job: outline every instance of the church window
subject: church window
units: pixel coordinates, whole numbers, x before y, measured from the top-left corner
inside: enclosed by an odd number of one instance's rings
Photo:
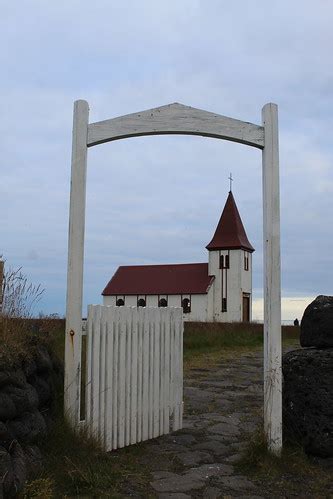
[[[159,301],[158,306],[161,307],[167,307],[167,299],[163,298],[162,297]]]
[[[137,306],[140,307],[145,307],[146,305],[146,300],[142,298],[140,298],[137,303]]]
[[[191,311],[191,303],[189,298],[184,298],[182,301],[183,314],[184,313],[190,313]]]
[[[224,269],[224,268],[228,269],[229,267],[229,255],[220,255],[220,269]]]
[[[227,300],[226,298],[222,298],[222,312],[226,312],[227,310]]]
[[[124,299],[120,298],[118,298],[116,302],[116,306],[124,306],[125,302],[124,303]]]
[[[244,252],[244,270],[247,271],[249,270],[249,256],[247,252]]]

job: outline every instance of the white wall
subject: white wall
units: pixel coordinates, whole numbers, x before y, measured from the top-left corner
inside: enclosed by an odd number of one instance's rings
[[[117,296],[103,296],[103,304],[116,306],[116,298],[125,298],[125,306],[137,306],[137,300],[141,298],[146,299],[146,307],[158,307],[158,298],[167,298],[168,306],[173,307],[181,307],[181,302],[183,298],[189,298],[191,303],[191,312],[183,315],[185,321],[192,321],[205,322],[210,319],[207,318],[208,294],[196,294],[192,295],[188,294],[182,295],[139,295],[138,297],[135,295]]]
[[[209,299],[208,312],[208,320],[226,322],[242,321],[243,315],[243,293],[250,293],[250,321],[252,316],[251,312],[252,306],[252,254],[248,252],[249,262],[249,271],[244,270],[244,250],[236,249],[238,250],[223,250],[209,251],[209,274],[216,276],[208,295]],[[229,269],[219,269],[220,255],[229,255]],[[227,298],[227,311],[222,313],[222,296]]]
[[[252,319],[252,253],[247,253],[249,263],[247,272],[244,268],[244,254],[245,252],[243,251],[242,259],[243,259],[241,263],[242,265],[241,270],[242,268],[241,277],[241,289],[242,293],[246,293],[250,294],[250,322]]]

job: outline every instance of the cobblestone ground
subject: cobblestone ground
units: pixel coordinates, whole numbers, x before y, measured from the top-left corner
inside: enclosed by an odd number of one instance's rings
[[[332,497],[329,490],[322,496],[307,494],[303,483],[293,483],[292,494],[280,494],[284,488],[282,483],[275,485],[252,480],[238,472],[235,464],[239,459],[247,438],[247,434],[253,432],[262,420],[263,394],[262,379],[262,352],[244,354],[231,359],[222,359],[215,367],[207,369],[192,369],[185,378],[184,395],[185,403],[184,428],[179,432],[158,438],[147,443],[144,454],[142,464],[149,467],[152,477],[146,497],[157,497],[161,499],[212,498],[303,497]]]

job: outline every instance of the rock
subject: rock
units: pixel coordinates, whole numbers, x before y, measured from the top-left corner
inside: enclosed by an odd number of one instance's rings
[[[1,422],[0,423],[0,444],[6,448],[8,450],[9,447],[11,443],[14,439],[14,435],[12,433],[8,428],[5,423]]]
[[[181,462],[183,466],[194,466],[198,465],[202,463],[213,463],[214,461],[213,457],[207,452],[205,452],[197,450],[190,450],[187,452],[182,452],[177,454],[177,459]]]
[[[34,376],[30,379],[31,383],[36,391],[38,395],[39,403],[39,407],[42,408],[50,401],[51,397],[51,389],[50,384],[46,379],[36,375],[37,376]]]
[[[9,454],[10,452],[14,480],[13,485],[14,489],[16,493],[22,490],[26,481],[27,477],[27,473],[25,456],[23,451],[19,443],[15,439],[11,445],[9,449]]]
[[[40,372],[47,371],[51,371],[53,366],[52,365],[52,361],[50,356],[45,346],[41,345],[38,345],[35,355],[34,359],[37,367],[37,371]]]
[[[37,369],[37,366],[34,360],[29,358],[30,359],[24,359],[22,363],[22,368],[25,375],[28,380],[36,371]]]
[[[193,489],[198,489],[202,487],[204,483],[203,479],[191,476],[189,477],[176,474],[169,475],[171,476],[150,482],[151,487],[157,492],[165,493],[166,492],[180,493],[190,491]]]
[[[302,347],[309,347],[326,348],[333,347],[333,296],[328,296],[320,295],[311,303],[308,306],[305,310],[301,323],[300,343]]]
[[[35,445],[33,446],[28,446],[24,449],[26,461],[27,471],[28,476],[35,476],[41,472],[43,468],[43,464],[42,455],[40,449]]]
[[[245,492],[244,491],[248,492],[255,487],[253,483],[243,476],[239,476],[236,475],[232,476],[221,476],[217,478],[216,483],[217,484],[222,486],[225,488],[232,489],[233,492],[237,494],[236,497],[239,497],[239,492],[241,491]]]
[[[26,378],[22,370],[18,370],[14,372],[9,370],[0,370],[0,388],[1,388],[9,384],[19,387],[23,387],[26,383]]]
[[[42,415],[38,411],[34,411],[36,412],[22,414],[21,417],[11,421],[8,423],[8,427],[19,441],[25,444],[31,444],[35,443],[38,439],[46,437],[46,424]]]
[[[4,422],[8,420],[10,420],[16,417],[17,415],[17,411],[14,403],[10,396],[8,394],[0,392],[0,421]]]
[[[23,451],[20,445],[17,441],[13,441],[8,452],[4,447],[0,447],[0,475],[1,479],[0,484],[0,494],[2,491],[3,497],[16,497],[18,493],[22,490],[27,477],[25,459]]]
[[[283,375],[284,379],[283,390],[283,429],[285,435],[294,438],[300,442],[307,453],[323,457],[333,457],[333,348],[329,349],[311,349],[291,351],[283,356]]]
[[[8,385],[3,389],[3,395],[7,394],[10,398],[14,404],[17,414],[21,414],[25,412],[29,412],[33,410],[38,407],[39,403],[38,395],[36,391],[32,385],[27,383],[23,388],[19,387]]]
[[[4,447],[0,446],[0,478],[1,476],[0,485],[0,497],[6,497],[10,490],[13,480],[11,460],[9,453]]]

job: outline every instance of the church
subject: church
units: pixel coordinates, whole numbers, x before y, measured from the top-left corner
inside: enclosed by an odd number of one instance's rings
[[[153,265],[120,266],[102,292],[104,305],[155,307],[183,307],[184,320],[188,321],[209,322],[246,322],[251,321],[252,302],[252,254],[254,250],[248,239],[233,195],[230,190],[221,216],[212,239],[206,247],[208,251],[208,263],[200,263]]]

